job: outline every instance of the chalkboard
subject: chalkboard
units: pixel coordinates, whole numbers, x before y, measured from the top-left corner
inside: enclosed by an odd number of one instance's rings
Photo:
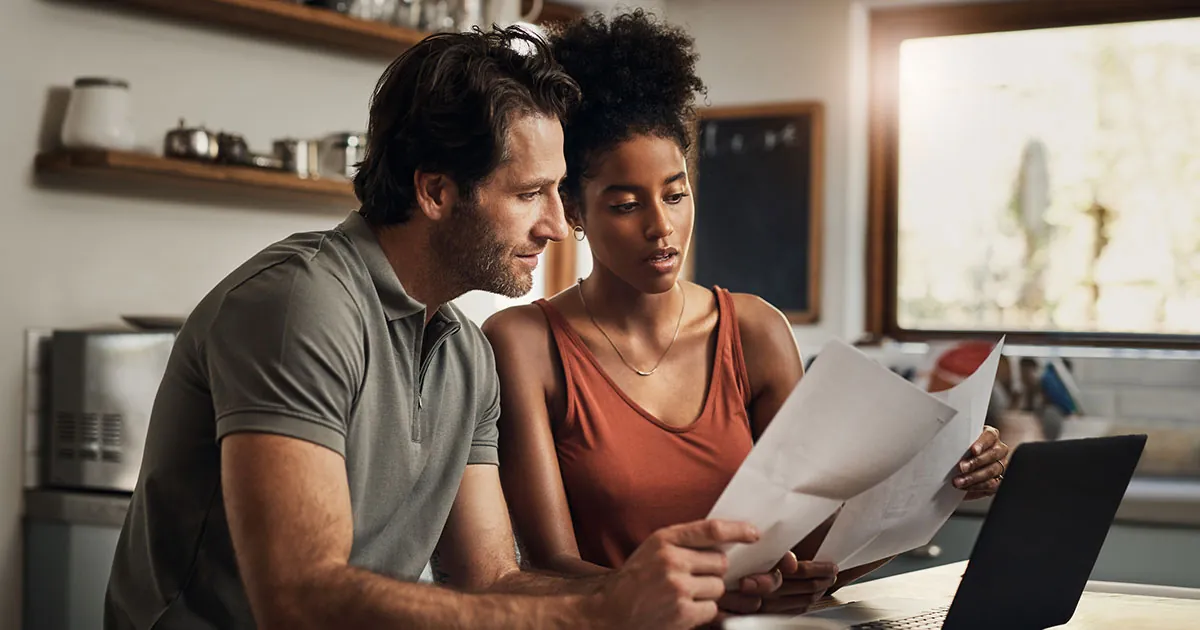
[[[696,214],[692,258],[692,278],[703,286],[719,285],[730,290],[758,295],[786,313],[792,323],[812,323],[819,319],[821,242],[822,138],[823,107],[812,102],[751,107],[705,109],[700,112],[696,147],[698,155],[695,183]]]

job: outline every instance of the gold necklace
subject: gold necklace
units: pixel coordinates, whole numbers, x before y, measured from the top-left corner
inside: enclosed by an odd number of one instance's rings
[[[596,320],[586,302],[582,284],[584,279],[580,278],[577,282],[578,290],[582,304],[592,323],[602,334],[624,364],[631,370],[640,376],[649,376],[654,374],[673,346],[678,336],[683,315],[686,309],[686,293],[678,283],[683,299],[679,316],[672,339],[651,370],[645,371],[640,370],[630,364],[625,358],[617,346]]]

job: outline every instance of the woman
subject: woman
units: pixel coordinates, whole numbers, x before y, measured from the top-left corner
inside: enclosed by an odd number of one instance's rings
[[[691,37],[638,11],[607,20],[598,15],[571,23],[550,38],[556,58],[581,85],[584,101],[564,129],[567,176],[561,189],[567,217],[578,239],[586,235],[594,261],[591,275],[553,298],[499,312],[483,326],[494,346],[502,390],[501,473],[526,558],[536,567],[569,574],[592,574],[618,567],[646,536],[661,526],[703,518],[804,372],[790,325],[780,312],[760,298],[678,280],[691,238],[694,214],[686,160],[694,115],[693,97],[705,88],[695,72]],[[831,586],[860,576],[879,565],[841,571],[825,563],[793,562],[783,587],[761,604],[764,612],[802,611]],[[988,431],[975,445],[960,483],[975,497],[995,492],[1008,448]],[[798,556],[811,558],[829,523],[797,549]],[[760,601],[725,601],[734,610],[760,605]]]

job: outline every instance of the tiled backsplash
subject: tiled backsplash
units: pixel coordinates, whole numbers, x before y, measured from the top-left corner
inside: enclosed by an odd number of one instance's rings
[[[1006,347],[1005,355],[1024,356],[1028,354],[1062,356],[1070,362],[1072,373],[1081,391],[1084,411],[1088,415],[1130,420],[1173,420],[1200,423],[1200,353],[1144,353],[1160,355],[1151,357],[1121,356],[1094,356],[1102,352],[1080,349],[1078,353],[1090,356],[1071,356],[1076,350],[1064,348],[1030,350],[1025,347]],[[912,344],[863,349],[871,356],[893,368],[924,368],[928,362],[927,347],[922,344]],[[1125,355],[1127,351],[1112,354]]]
[[[1134,419],[1157,419],[1186,420],[1200,423],[1200,359],[1183,359],[1081,358],[1073,360],[1073,370],[1084,396],[1084,407],[1087,414]]]
[[[1169,359],[1107,358],[1087,358],[1073,359],[1075,373],[1079,380],[1094,385],[1142,385],[1162,387],[1186,387],[1194,388],[1200,386],[1200,357],[1190,359],[1186,358]]]

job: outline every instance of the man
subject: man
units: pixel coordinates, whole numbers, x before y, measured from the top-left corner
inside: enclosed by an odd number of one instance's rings
[[[477,288],[516,297],[530,290],[537,254],[567,233],[557,187],[565,174],[561,120],[578,97],[578,88],[554,63],[540,40],[514,30],[432,36],[397,59],[380,79],[371,107],[368,152],[354,183],[362,207],[332,231],[296,235],[265,249],[227,277],[197,306],[180,333],[154,406],[141,474],[117,550],[106,602],[106,628],[577,627],[684,628],[713,619],[726,565],[718,546],[756,539],[749,525],[717,522],[689,523],[660,531],[610,577],[569,580],[519,571],[496,465],[498,389],[491,349],[481,333],[449,301]],[[452,590],[413,583],[435,550]],[[778,587],[778,573],[753,578],[752,591]]]

